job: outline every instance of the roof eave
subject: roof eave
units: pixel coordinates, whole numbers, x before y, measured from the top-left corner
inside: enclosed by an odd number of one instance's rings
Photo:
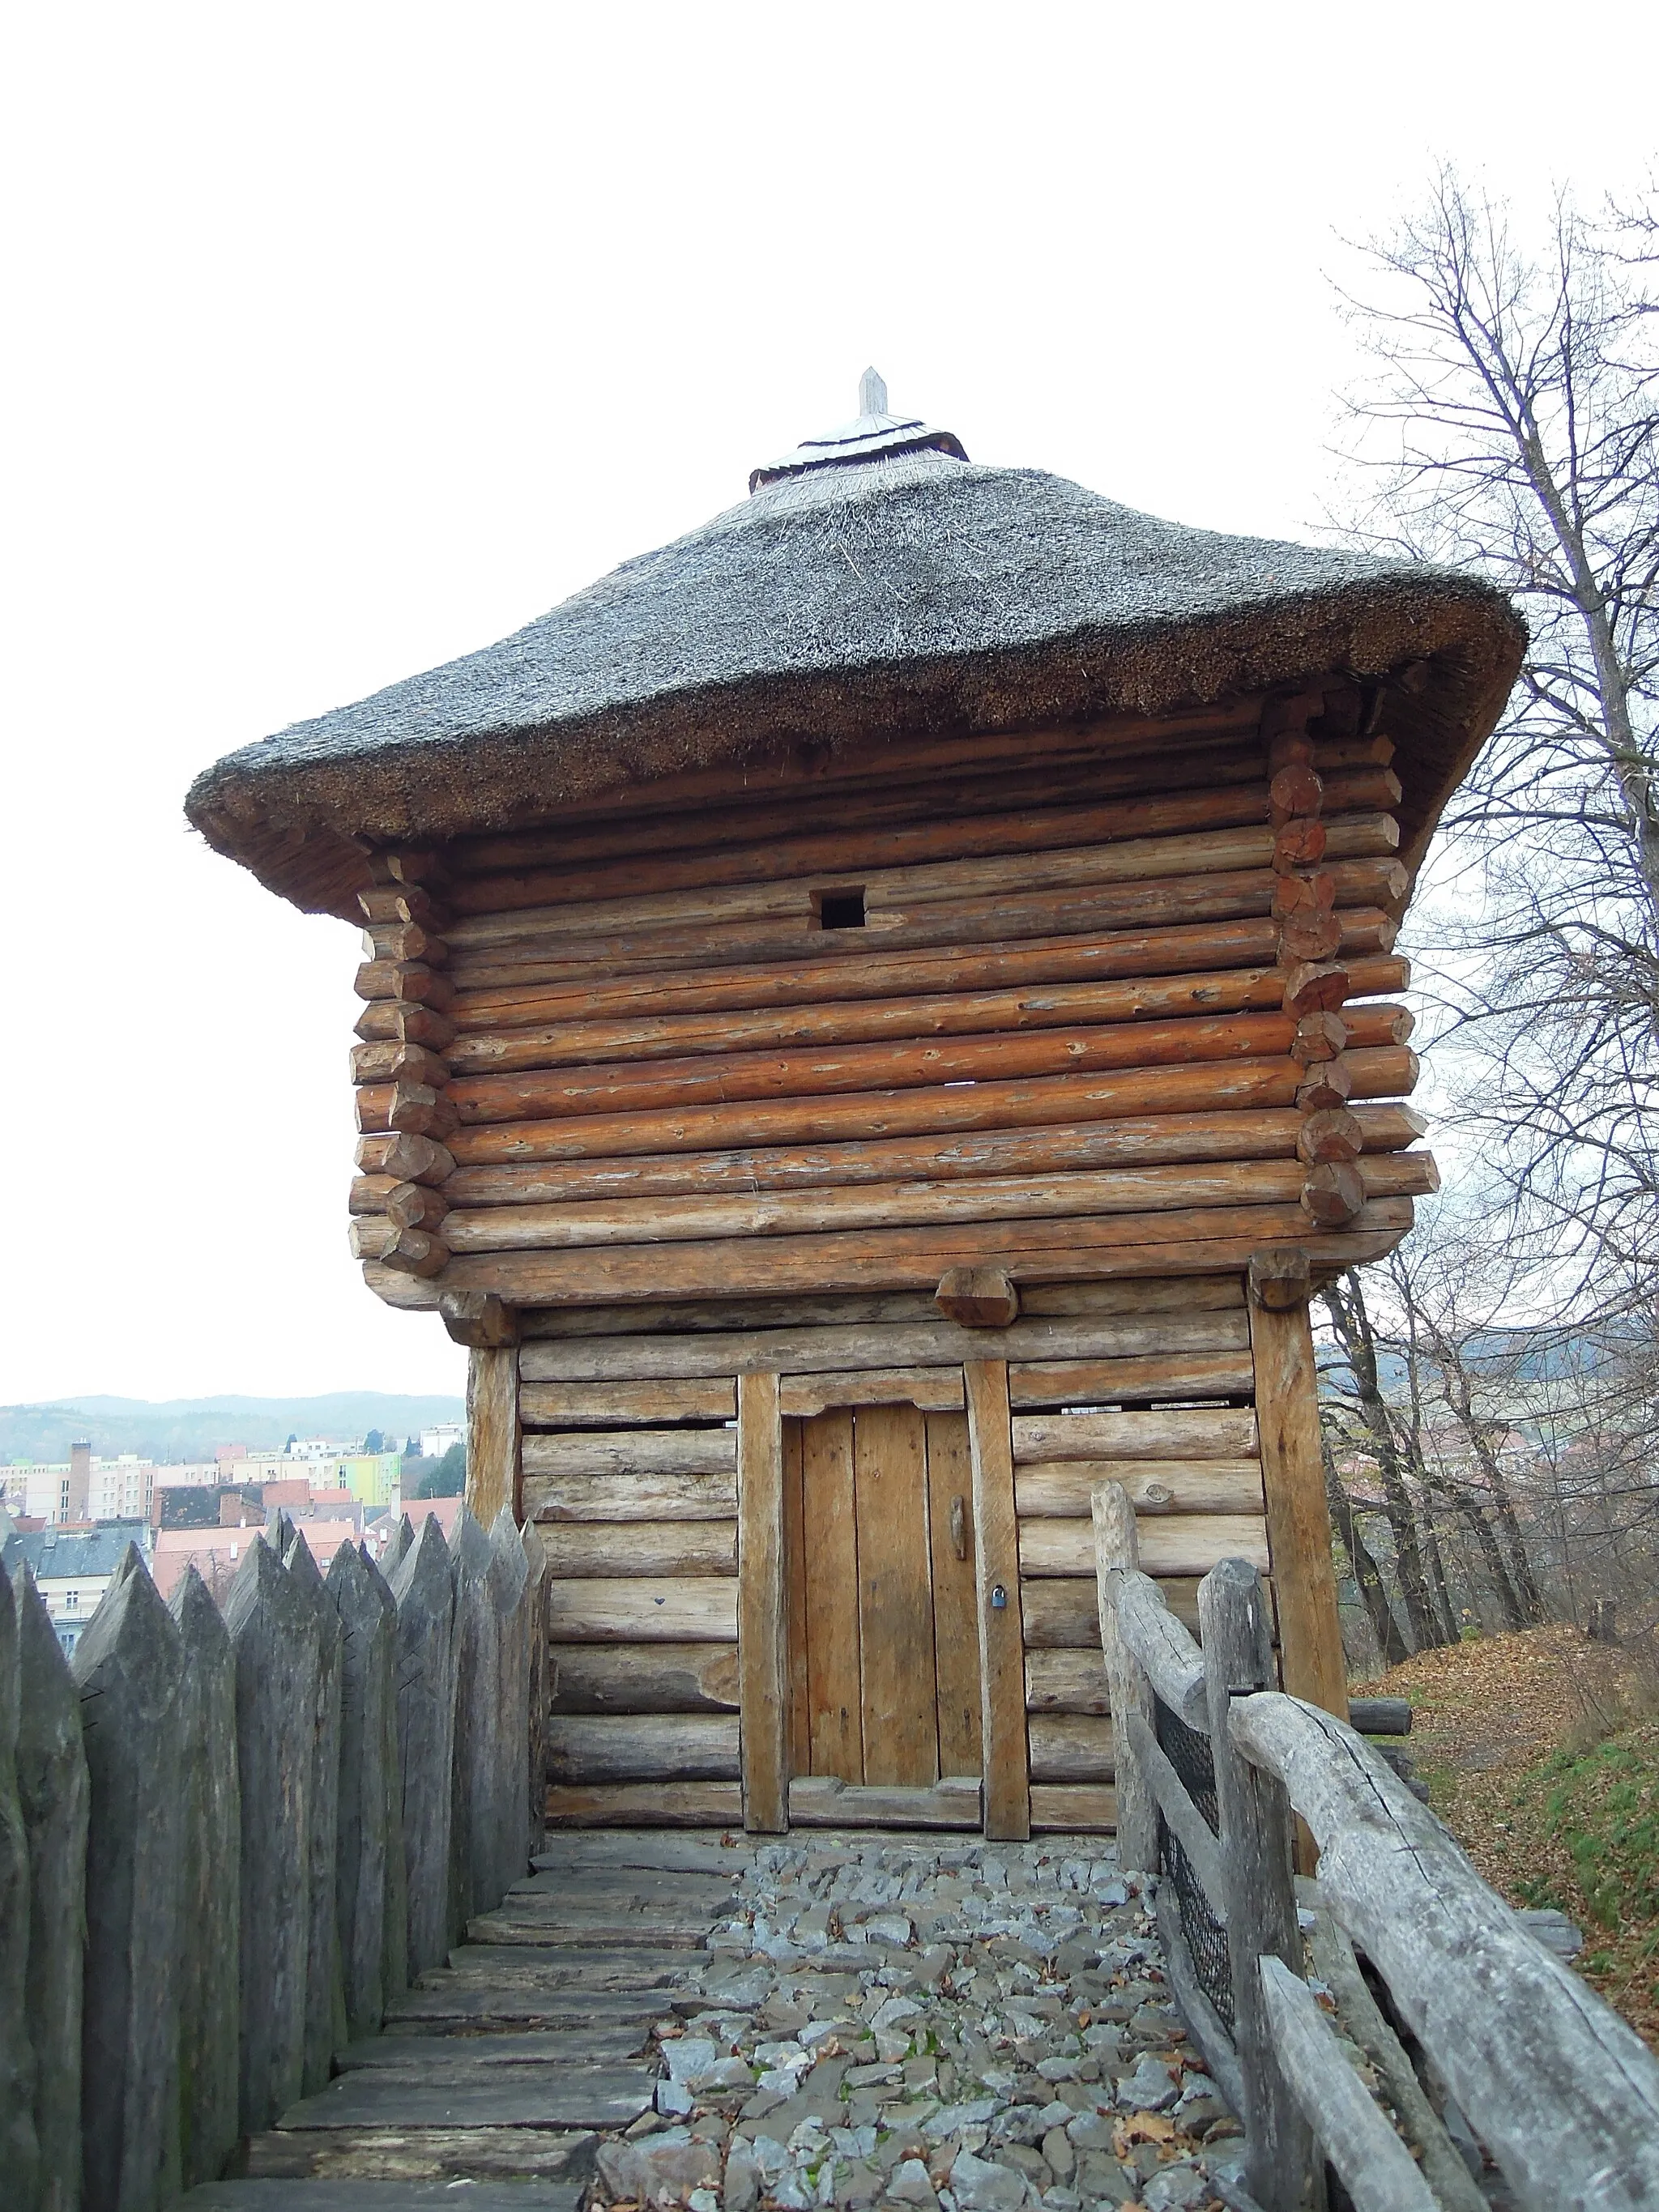
[[[376,846],[548,819],[566,807],[638,805],[665,777],[749,763],[805,744],[817,754],[911,735],[1018,731],[1085,717],[1191,709],[1327,672],[1384,680],[1409,665],[1419,673],[1390,699],[1389,729],[1402,753],[1401,856],[1413,874],[1445,803],[1496,722],[1520,666],[1527,631],[1509,600],[1484,580],[1448,571],[1401,571],[1398,578],[1372,579],[1223,612],[1073,633],[1028,646],[757,677],[697,686],[560,722],[392,744],[332,760],[261,760],[261,747],[247,747],[204,772],[190,788],[185,811],[208,842],[301,909],[357,919],[356,894],[368,884],[368,853]]]

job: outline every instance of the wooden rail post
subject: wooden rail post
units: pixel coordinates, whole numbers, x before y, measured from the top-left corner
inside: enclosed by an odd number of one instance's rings
[[[1025,1705],[1024,1655],[1007,1363],[1003,1360],[968,1360],[963,1369],[970,1443],[981,1679],[984,1829],[987,1838],[1023,1840],[1030,1836],[1030,1759]]]
[[[1151,1729],[1154,1725],[1154,1699],[1150,1680],[1119,1634],[1115,1576],[1139,1566],[1134,1510],[1121,1483],[1102,1480],[1091,1492],[1099,1621],[1112,1717],[1114,1773],[1116,1794],[1118,1863],[1121,1869],[1153,1875],[1158,1869],[1158,1811],[1154,1796],[1131,1736],[1129,1716],[1137,1714]]]
[[[1300,1280],[1268,1270],[1273,1254],[1260,1254],[1251,1266],[1248,1303],[1269,1549],[1278,1614],[1283,1689],[1346,1719],[1346,1673],[1340,1635],[1320,1436],[1316,1369],[1307,1297],[1305,1265]]]
[[[187,1566],[170,1601],[182,1649],[183,1839],[179,2029],[180,2128],[184,2187],[218,2179],[239,2136],[240,1784],[237,1760],[235,1655],[221,1612],[193,1565]]]
[[[788,1826],[788,1715],[787,1627],[783,1518],[784,1464],[779,1378],[775,1373],[753,1373],[738,1377],[738,1650],[742,1792],[745,1829],[757,1832],[783,1832]]]
[[[73,1656],[89,1781],[82,2112],[84,2212],[157,2212],[179,2189],[178,2034],[181,1877],[181,1650],[178,1631],[136,1551],[131,1547]]]
[[[1301,1946],[1292,1871],[1292,1816],[1284,1785],[1243,1759],[1233,1744],[1228,1728],[1232,1697],[1273,1686],[1273,1660],[1265,1591],[1256,1570],[1241,1559],[1222,1561],[1200,1584],[1199,1606],[1226,1890],[1227,1934],[1236,2044],[1244,2096],[1248,2187],[1267,2212],[1300,2212],[1313,2168],[1311,2134],[1278,2065],[1258,1963],[1262,1956],[1276,1957],[1300,1975]]]

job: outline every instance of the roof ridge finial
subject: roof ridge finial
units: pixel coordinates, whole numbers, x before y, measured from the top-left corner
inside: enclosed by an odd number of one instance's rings
[[[888,412],[888,393],[884,380],[874,368],[866,368],[860,379],[859,399],[860,416],[885,416]]]

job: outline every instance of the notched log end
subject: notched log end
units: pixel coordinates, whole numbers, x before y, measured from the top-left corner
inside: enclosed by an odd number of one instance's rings
[[[447,1332],[455,1342],[474,1348],[497,1348],[513,1345],[519,1340],[519,1318],[516,1310],[509,1307],[495,1294],[474,1290],[440,1292],[437,1306]]]
[[[1251,1255],[1248,1271],[1249,1293],[1253,1303],[1267,1311],[1283,1311],[1307,1303],[1312,1291],[1312,1273],[1309,1255],[1298,1246],[1267,1249]]]
[[[935,1295],[935,1303],[945,1318],[966,1327],[1006,1328],[1019,1316],[1019,1294],[1010,1276],[1004,1270],[960,1267],[947,1270],[940,1279]]]

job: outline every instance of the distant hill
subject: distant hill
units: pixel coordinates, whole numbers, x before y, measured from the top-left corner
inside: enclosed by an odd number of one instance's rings
[[[219,1445],[242,1443],[257,1453],[280,1449],[290,1434],[347,1440],[376,1427],[399,1443],[422,1427],[465,1419],[461,1397],[345,1391],[305,1398],[260,1398],[232,1395],[155,1402],[94,1394],[41,1404],[0,1407],[0,1461],[66,1461],[72,1441],[88,1437],[96,1455],[112,1457],[125,1451],[161,1462],[210,1459]]]

